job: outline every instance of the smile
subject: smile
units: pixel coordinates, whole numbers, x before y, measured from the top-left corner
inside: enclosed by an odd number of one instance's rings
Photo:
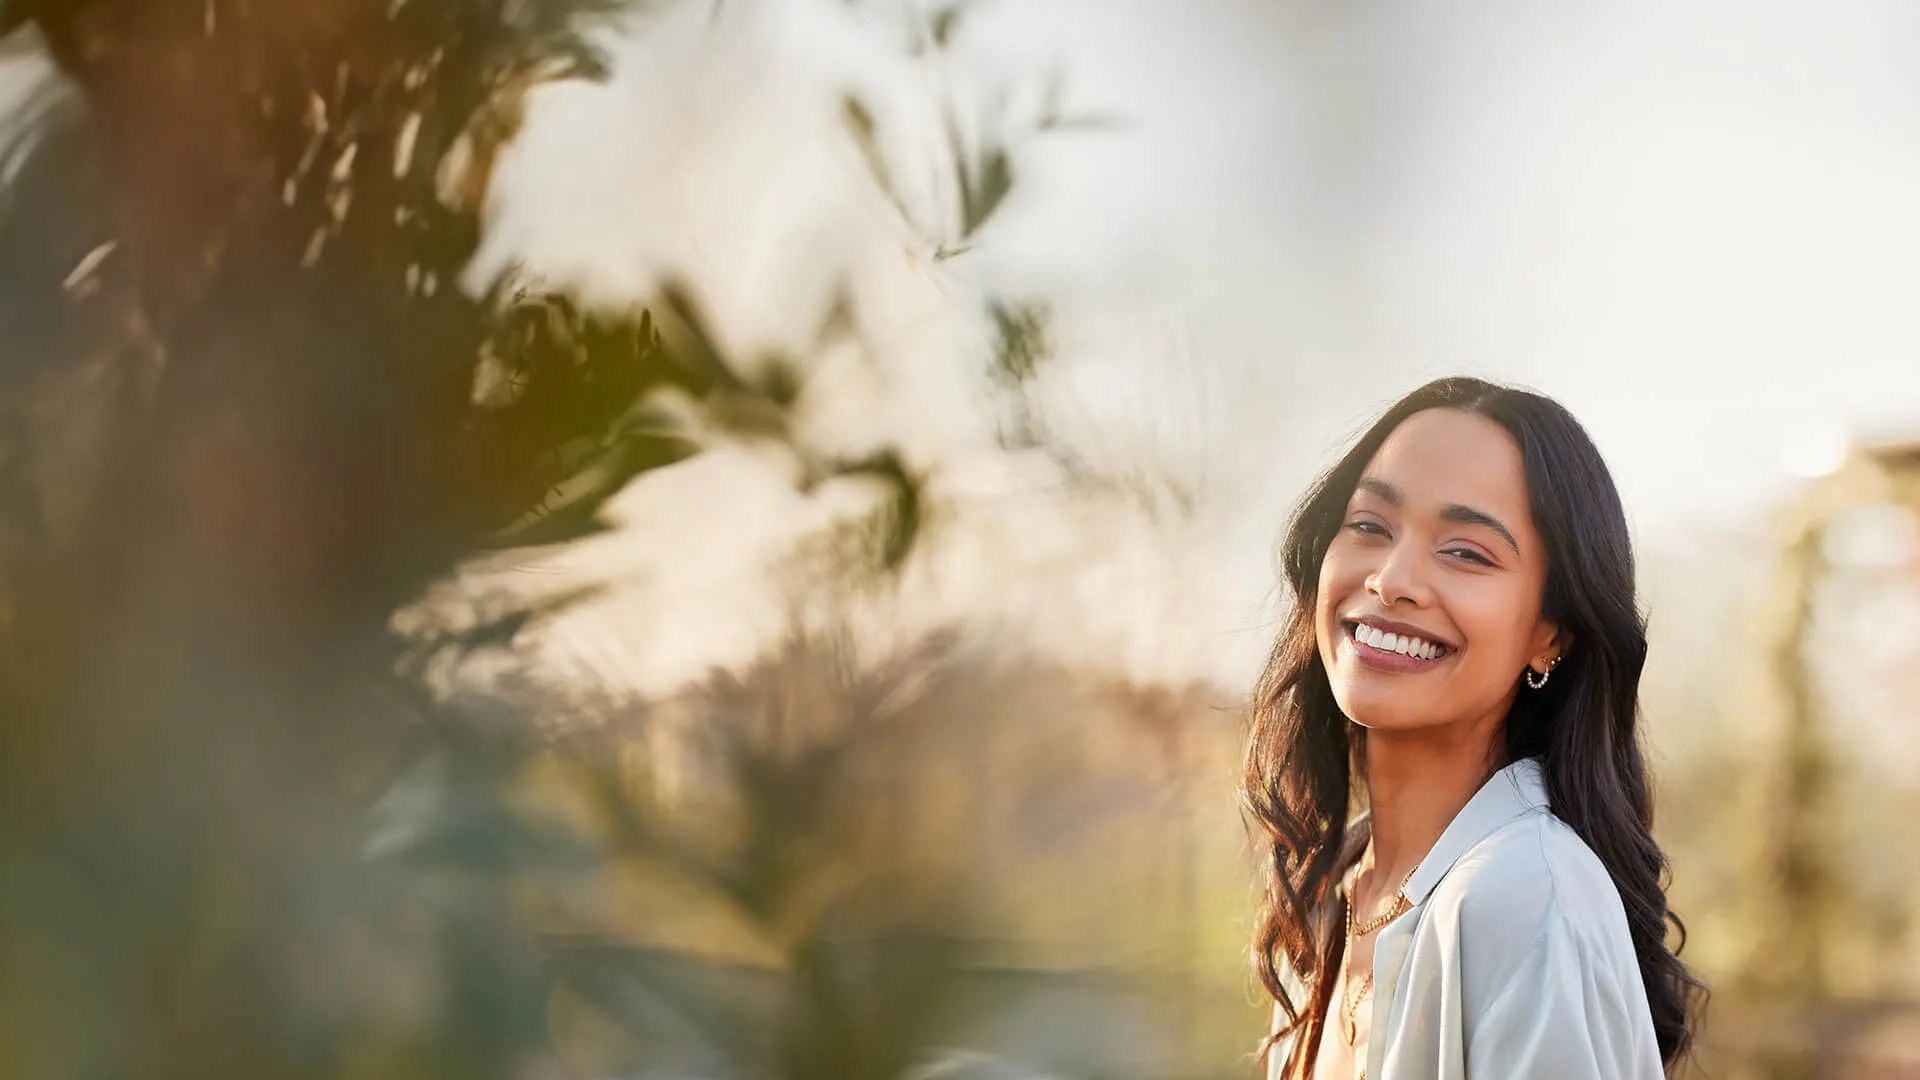
[[[1408,633],[1392,633],[1358,621],[1343,624],[1356,657],[1367,666],[1392,671],[1421,671],[1437,666],[1458,651],[1452,647]]]

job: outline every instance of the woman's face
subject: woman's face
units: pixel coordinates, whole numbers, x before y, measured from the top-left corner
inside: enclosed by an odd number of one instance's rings
[[[1520,689],[1523,668],[1545,669],[1564,645],[1556,628],[1540,614],[1548,560],[1531,517],[1521,449],[1505,429],[1482,416],[1446,407],[1417,412],[1392,432],[1368,464],[1321,565],[1315,614],[1318,645],[1336,701],[1349,718],[1374,731],[1397,731],[1500,724]]]

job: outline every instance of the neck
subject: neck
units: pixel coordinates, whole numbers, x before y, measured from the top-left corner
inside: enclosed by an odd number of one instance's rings
[[[1503,764],[1498,757],[1497,730],[1466,735],[1437,741],[1428,733],[1368,732],[1366,751],[1367,783],[1371,828],[1370,875],[1386,892],[1395,889],[1416,867],[1467,802]]]

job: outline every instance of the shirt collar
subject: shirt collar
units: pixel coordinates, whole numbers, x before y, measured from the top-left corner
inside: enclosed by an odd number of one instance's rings
[[[1516,761],[1494,774],[1455,816],[1413,873],[1402,892],[1413,905],[1421,904],[1455,863],[1472,848],[1501,827],[1527,813],[1549,807],[1544,779],[1538,758],[1525,758]]]

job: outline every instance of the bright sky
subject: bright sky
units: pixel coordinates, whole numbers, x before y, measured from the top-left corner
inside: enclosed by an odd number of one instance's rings
[[[1367,4],[1049,0],[981,4],[947,68],[914,68],[896,45],[902,23],[822,0],[730,4],[721,19],[672,14],[625,46],[619,82],[549,94],[503,176],[503,202],[476,277],[516,259],[610,299],[638,296],[668,268],[691,275],[742,349],[805,338],[829,281],[851,279],[880,365],[829,356],[820,376],[842,404],[814,418],[837,439],[905,441],[968,507],[920,601],[938,614],[1000,612],[1071,657],[1160,677],[1244,678],[1266,643],[1273,538],[1300,484],[1374,411],[1421,379],[1458,370],[1527,382],[1566,401],[1603,445],[1643,538],[1663,544],[1756,515],[1795,484],[1789,464],[1820,460],[1839,436],[1920,436],[1920,9],[1896,0],[1777,5],[1731,0],[1686,5]],[[692,662],[725,661],[780,624],[749,564],[849,505],[777,496],[779,468],[735,455],[643,483],[623,504],[643,528],[584,559],[646,578],[608,614],[622,629],[576,636],[615,651],[591,663],[663,686]],[[1057,354],[1039,389],[1056,431],[1097,463],[1170,471],[1201,495],[1191,519],[1156,523],[1122,507],[1062,507],[1044,467],[994,452],[977,385],[980,287],[1043,294],[1058,303]],[[973,253],[935,265],[927,242],[951,197],[931,112],[943,78],[981,99],[1006,89],[1018,114],[1047,70],[1064,71],[1068,109],[1123,119],[1116,130],[1052,136],[1026,144],[1014,198]],[[840,86],[870,90],[912,226],[872,199],[838,137]],[[640,534],[689,538],[716,528],[722,557],[663,577]],[[732,647],[666,646],[635,626],[657,610],[688,610]]]
[[[1897,1],[1783,5],[1731,1],[1689,4],[1529,5],[1489,4],[1249,5],[1316,13],[1209,21],[1195,13],[1140,12],[1108,42],[1086,33],[1084,49],[1111,49],[1114,90],[1153,100],[1161,123],[1145,156],[1173,165],[1117,185],[1138,218],[1172,217],[1187,234],[1186,255],[1209,267],[1208,345],[1189,360],[1204,366],[1300,365],[1309,351],[1356,377],[1316,380],[1305,401],[1263,403],[1333,439],[1346,420],[1424,376],[1460,368],[1530,382],[1564,399],[1595,430],[1645,528],[1749,503],[1785,482],[1781,444],[1823,416],[1869,435],[1920,430],[1920,182],[1920,9]],[[1110,185],[1082,176],[1069,203],[1090,216]],[[1088,31],[1108,6],[1083,4]]]
[[[1402,41],[1412,130],[1379,171],[1391,194],[1367,244],[1388,313],[1377,329],[1386,352],[1477,355],[1564,398],[1593,425],[1647,528],[1706,504],[1718,509],[1778,485],[1780,452],[1796,417],[1811,414],[1872,431],[1920,435],[1920,314],[1910,300],[1920,280],[1920,38],[1920,13],[1909,3],[1814,4],[1738,4],[1533,6],[1489,18],[1414,18],[1382,34]]]

